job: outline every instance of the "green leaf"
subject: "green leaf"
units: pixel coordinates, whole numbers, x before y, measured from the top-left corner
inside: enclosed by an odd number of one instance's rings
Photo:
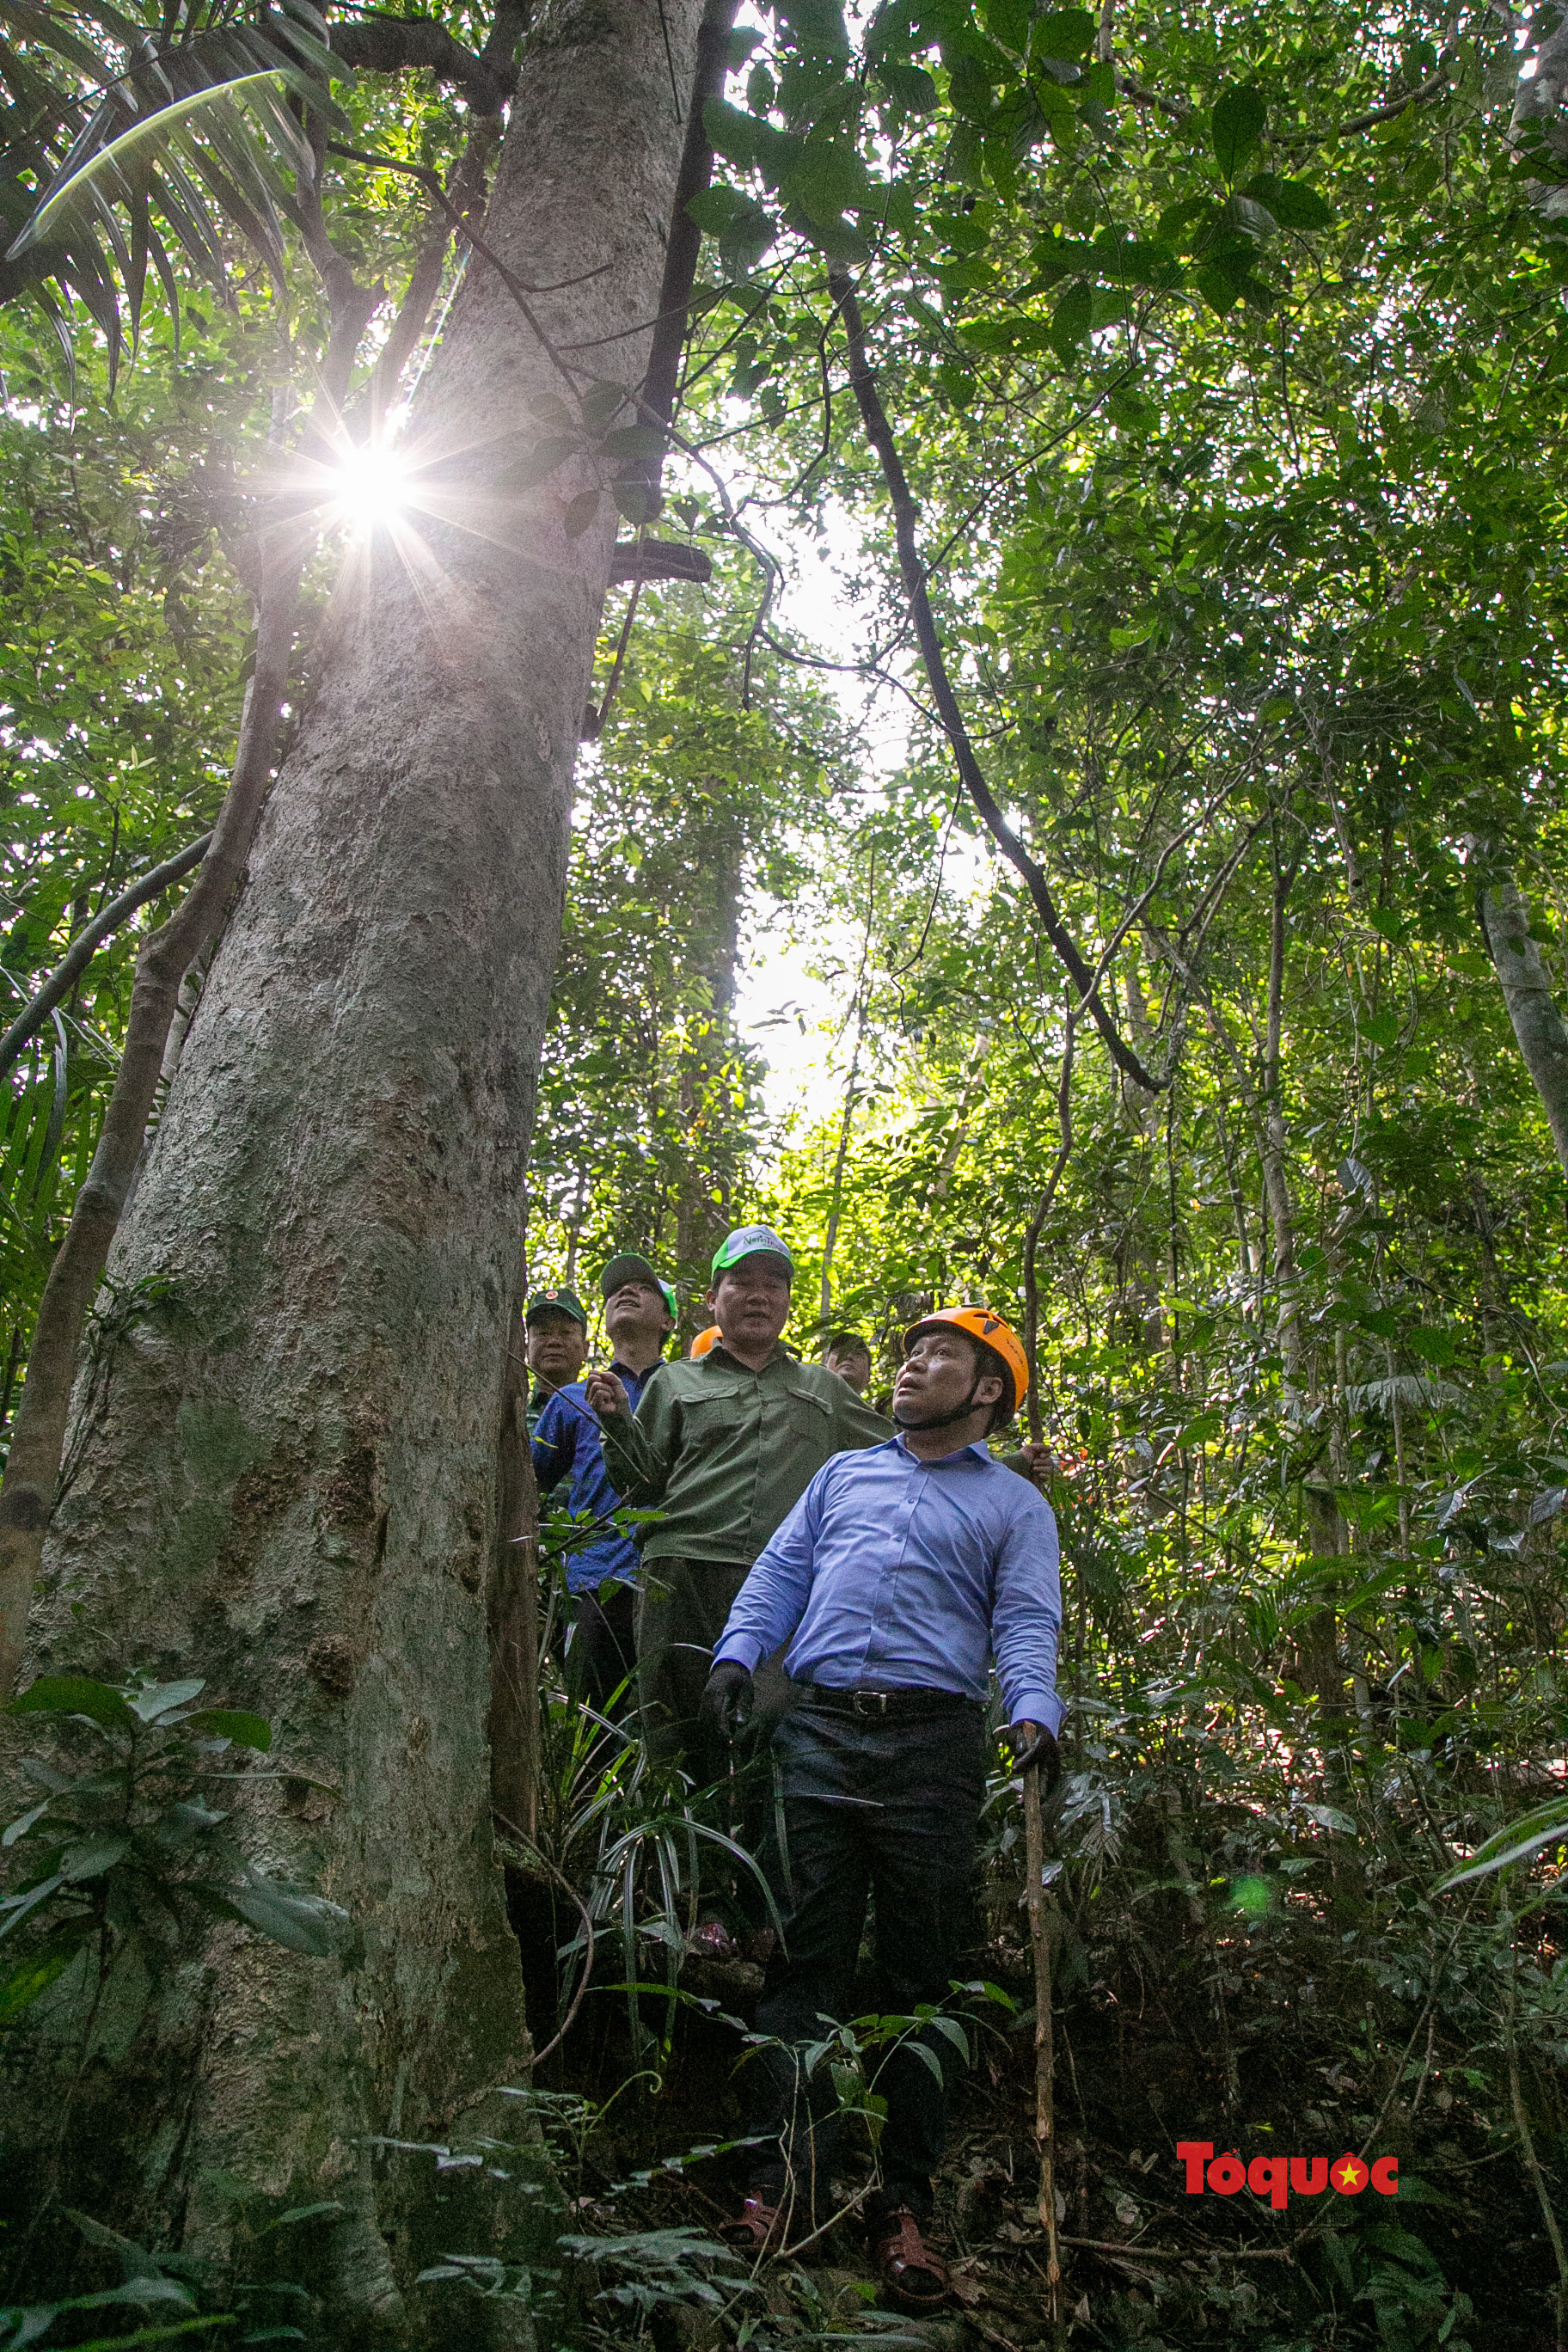
[[[0,2029],[9,2024],[43,1994],[71,1963],[91,1934],[90,1924],[84,1921],[79,1928],[61,1932],[0,1976]]]
[[[212,1899],[265,1936],[289,1948],[311,1957],[328,1957],[334,1948],[337,1928],[350,1916],[340,1906],[316,1895],[298,1894],[267,1879],[257,1877],[219,1888],[191,1888],[208,1901]]]
[[[10,1712],[16,1714],[38,1712],[86,1717],[106,1727],[135,1729],[137,1720],[120,1690],[89,1678],[71,1676],[41,1676],[10,1702]]]
[[[664,452],[666,436],[657,426],[633,425],[616,428],[606,433],[599,444],[602,453],[608,458],[631,460],[660,457]]]
[[[894,100],[910,113],[928,115],[935,111],[940,101],[935,80],[929,71],[913,64],[888,61],[876,68],[876,78]]]
[[[1320,230],[1332,226],[1335,213],[1325,198],[1305,182],[1261,173],[1251,178],[1238,194],[1265,206],[1281,227],[1297,231]]]
[[[730,185],[721,183],[690,198],[687,207],[689,215],[705,233],[717,240],[727,267],[744,270],[753,268],[777,235],[773,218],[761,203]]]
[[[774,0],[774,22],[785,30],[795,45],[805,50],[848,59],[851,50],[840,0]]]
[[[1080,347],[1088,338],[1092,321],[1093,299],[1091,289],[1080,280],[1070,286],[1055,307],[1050,322],[1050,340],[1052,348],[1065,367],[1071,365]]]
[[[131,1851],[131,1840],[126,1834],[105,1832],[85,1838],[67,1847],[60,1862],[60,1875],[66,1881],[74,1883],[103,1875],[119,1863]]]
[[[1030,0],[984,0],[980,17],[986,33],[993,40],[1021,56],[1028,43],[1031,11]]]
[[[128,1703],[134,1713],[146,1724],[174,1709],[184,1706],[205,1688],[205,1679],[192,1679],[149,1686],[130,1692]]]
[[[259,2240],[278,2231],[296,2225],[306,2221],[342,2214],[344,2209],[339,2200],[324,2200],[289,2209],[258,2230],[256,2234]]]
[[[67,209],[89,196],[96,183],[108,181],[111,186],[121,173],[130,169],[134,154],[163,146],[178,125],[203,110],[211,110],[240,92],[256,92],[258,86],[286,79],[278,68],[241,74],[220,84],[188,94],[154,111],[101,148],[72,165],[69,159],[9,249],[5,258],[15,260],[58,228]]]
[[[581,410],[584,426],[591,435],[599,436],[606,432],[616,416],[628,404],[627,388],[620,383],[609,380],[600,380],[591,384],[581,397]]]
[[[568,539],[574,540],[584,534],[593,523],[598,511],[603,493],[595,485],[577,494],[567,503],[563,519],[563,530]]]
[[[790,215],[792,225],[830,259],[858,263],[869,259],[871,249],[867,239],[854,224],[845,219],[820,220],[800,212]]]
[[[41,1904],[57,1894],[64,1883],[62,1875],[56,1871],[35,1885],[5,1898],[0,1904],[0,1912],[6,1915],[0,1927],[0,1937],[9,1934]]]
[[[1241,289],[1229,270],[1217,264],[1209,263],[1196,272],[1195,283],[1209,307],[1220,317],[1226,317],[1241,299]]]
[[[1123,626],[1113,626],[1109,633],[1110,642],[1117,650],[1126,650],[1146,643],[1153,635],[1158,625],[1157,617],[1152,617]]]
[[[788,203],[796,205],[815,223],[830,228],[846,211],[868,202],[872,186],[866,168],[853,150],[841,142],[810,140],[780,182],[781,192]]]
[[[1266,206],[1251,197],[1237,193],[1229,197],[1221,211],[1220,221],[1225,227],[1241,231],[1254,238],[1268,236],[1278,232],[1279,223]]]
[[[1559,1795],[1484,1842],[1464,1866],[1450,1873],[1437,1882],[1434,1892],[1444,1893],[1479,1876],[1489,1874],[1531,1856],[1551,1843],[1568,1839],[1568,1799]]]
[[[1363,1013],[1360,1022],[1361,1031],[1381,1048],[1389,1049],[1398,1042],[1402,1024],[1395,1015],[1386,1013]]]
[[[10,1847],[27,1832],[47,1812],[52,1798],[47,1797],[26,1812],[12,1821],[0,1837],[0,1847]]]
[[[787,134],[760,118],[721,100],[708,100],[703,109],[703,124],[715,152],[744,170],[756,170],[774,187],[800,151],[805,142],[797,135]]]
[[[1307,1818],[1317,1825],[1340,1834],[1358,1835],[1358,1825],[1353,1817],[1337,1808],[1322,1804],[1308,1803],[1300,1806],[1300,1810]]]
[[[1261,90],[1255,85],[1230,84],[1220,92],[1211,116],[1211,141],[1221,172],[1228,182],[1235,179],[1243,162],[1261,142],[1267,117],[1267,102]]]
[[[1075,62],[1086,56],[1094,43],[1098,28],[1096,18],[1086,9],[1073,8],[1051,11],[1041,16],[1036,25],[1030,45],[1034,57]]]
[[[226,1811],[217,1811],[194,1801],[181,1801],[167,1806],[143,1833],[161,1845],[174,1849],[189,1843],[231,1817]]]
[[[1447,1331],[1417,1328],[1408,1333],[1406,1343],[1413,1352],[1424,1361],[1436,1366],[1447,1365],[1454,1360],[1457,1351],[1457,1343],[1452,1334]]]
[[[584,446],[581,435],[572,433],[546,436],[522,457],[503,468],[497,478],[498,487],[515,492],[526,491],[539,486],[570,457],[579,452]]]
[[[635,480],[621,479],[612,484],[611,494],[617,510],[625,520],[635,526],[640,526],[654,520],[656,511],[653,493],[647,484]]]
[[[942,2034],[956,2048],[967,2066],[971,2062],[969,2042],[963,2028],[955,2020],[938,2012],[924,2022],[929,2030]]]
[[[243,1710],[205,1709],[188,1718],[193,1727],[263,1754],[269,1752],[271,1746],[271,1727],[268,1719]]]

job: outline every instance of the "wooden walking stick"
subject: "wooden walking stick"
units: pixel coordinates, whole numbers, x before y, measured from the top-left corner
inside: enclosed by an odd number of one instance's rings
[[[1035,2033],[1036,2069],[1034,2131],[1040,2160],[1039,2216],[1047,2238],[1047,2312],[1054,2329],[1060,2329],[1060,2259],[1056,2201],[1054,2118],[1054,2053],[1050,1950],[1043,1885],[1045,1845],[1040,1767],[1037,1764],[1025,1770],[1023,1781],[1026,1840],[1026,1901],[1037,2002]]]
[[[1039,2216],[1047,2239],[1047,2312],[1058,2341],[1063,2338],[1060,2252],[1056,2206],[1054,2116],[1054,2053],[1050,1953],[1044,1889],[1045,1847],[1041,1767],[1037,1763],[1023,1773],[1026,1843],[1026,1893],[1036,1992],[1036,2099],[1034,2130],[1040,2160]],[[1059,1147],[1047,1181],[1026,1233],[1024,1253],[1026,1348],[1029,1370],[1027,1417],[1031,1440],[1037,1447],[1043,1439],[1038,1360],[1038,1301],[1037,1258],[1039,1237],[1072,1150],[1071,1088],[1076,1024],[1083,1005],[1069,999],[1065,1023],[1058,1097]]]

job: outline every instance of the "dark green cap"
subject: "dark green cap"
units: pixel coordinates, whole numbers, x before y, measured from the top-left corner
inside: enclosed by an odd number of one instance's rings
[[[653,1286],[660,1292],[673,1318],[679,1320],[679,1309],[675,1291],[657,1272],[646,1257],[637,1253],[622,1253],[613,1257],[605,1267],[600,1280],[601,1297],[606,1302],[624,1284],[636,1281]]]
[[[541,1289],[531,1294],[528,1299],[524,1319],[525,1325],[548,1313],[563,1314],[576,1321],[586,1336],[589,1328],[587,1315],[576,1294],[568,1287]]]

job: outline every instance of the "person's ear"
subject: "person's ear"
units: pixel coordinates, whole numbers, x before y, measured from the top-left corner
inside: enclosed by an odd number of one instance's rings
[[[989,1376],[977,1385],[974,1394],[976,1406],[982,1408],[994,1407],[1003,1397],[1005,1382],[999,1376]]]

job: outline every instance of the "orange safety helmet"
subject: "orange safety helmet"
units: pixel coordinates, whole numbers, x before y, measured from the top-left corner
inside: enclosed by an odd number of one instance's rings
[[[903,1335],[905,1351],[917,1335],[940,1325],[952,1325],[995,1353],[1011,1380],[1012,1393],[1000,1401],[1002,1421],[1011,1419],[1023,1402],[1030,1382],[1026,1349],[1010,1327],[984,1305],[968,1305],[936,1310],[908,1328]]]
[[[700,1359],[707,1354],[721,1337],[721,1328],[717,1323],[707,1328],[697,1335],[692,1341],[689,1351],[690,1360]]]

